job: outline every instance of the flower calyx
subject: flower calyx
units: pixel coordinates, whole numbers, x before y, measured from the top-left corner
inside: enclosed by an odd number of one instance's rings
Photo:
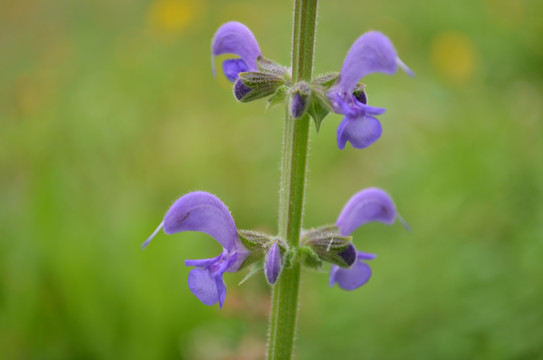
[[[356,260],[356,250],[351,241],[351,236],[342,236],[338,227],[334,225],[327,225],[318,228],[303,232],[301,240],[302,246],[301,254],[305,265],[315,268],[320,268],[323,261],[345,268],[350,267]]]
[[[282,86],[286,84],[290,84],[290,76],[286,68],[260,55],[256,61],[257,67],[257,71],[246,71],[238,73],[238,78],[235,83],[234,88],[234,94],[236,99],[241,102],[248,102],[273,95]]]
[[[238,234],[242,244],[251,252],[245,261],[241,264],[240,269],[244,268],[253,263],[262,259],[267,253],[272,246],[276,243],[278,243],[280,247],[286,250],[287,248],[283,241],[276,236],[274,236],[260,232],[251,230],[238,230]]]

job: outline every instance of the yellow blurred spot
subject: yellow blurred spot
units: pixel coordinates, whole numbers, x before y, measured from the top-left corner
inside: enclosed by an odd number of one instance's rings
[[[460,33],[451,32],[441,34],[436,37],[433,42],[431,52],[431,59],[433,67],[437,70],[440,75],[450,82],[460,84],[466,82],[474,73],[476,66],[476,52],[472,43],[468,37]]]
[[[149,12],[149,21],[152,28],[167,33],[179,33],[193,23],[199,15],[204,1],[202,0],[156,0],[151,5]]]

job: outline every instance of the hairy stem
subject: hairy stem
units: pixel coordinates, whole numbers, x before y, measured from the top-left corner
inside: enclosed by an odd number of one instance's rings
[[[279,235],[287,241],[290,249],[297,250],[303,214],[308,152],[310,120],[307,114],[296,120],[290,117],[287,106],[284,126],[281,181],[279,212]],[[292,267],[284,269],[273,290],[268,343],[268,360],[287,360],[292,358],[297,319],[300,276],[300,262],[295,258]],[[294,82],[304,80],[311,81],[316,23],[317,5],[317,0],[295,0],[292,60],[292,78]]]

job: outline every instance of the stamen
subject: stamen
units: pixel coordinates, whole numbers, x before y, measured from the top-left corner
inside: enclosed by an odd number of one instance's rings
[[[149,243],[156,235],[162,228],[163,227],[163,223],[162,221],[159,225],[151,235],[145,242],[141,244],[142,251],[145,250],[145,249]]]
[[[396,58],[396,61],[399,67],[408,75],[412,77],[416,76],[415,75],[415,73],[406,66],[400,58]]]
[[[411,231],[411,227],[410,226],[402,216],[398,213],[396,215],[397,218],[403,226],[407,231]]]

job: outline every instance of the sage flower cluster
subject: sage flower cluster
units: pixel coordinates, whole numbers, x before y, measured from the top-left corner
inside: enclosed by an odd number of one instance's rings
[[[335,223],[301,231],[299,245],[295,249],[279,236],[248,230],[239,230],[228,208],[219,198],[207,192],[197,191],[183,195],[172,205],[155,231],[142,245],[143,250],[160,230],[169,235],[187,231],[195,231],[208,234],[222,246],[222,252],[214,258],[185,260],[185,265],[193,268],[188,275],[188,285],[191,292],[205,305],[218,304],[222,309],[226,296],[226,286],[223,279],[225,273],[239,271],[249,266],[262,270],[268,283],[272,285],[278,281],[284,268],[291,267],[294,262],[301,262],[304,266],[322,270],[326,263],[330,264],[329,286],[337,285],[344,290],[354,290],[367,283],[373,273],[369,264],[377,255],[359,251],[353,242],[352,233],[365,223],[376,222],[391,225],[400,217],[389,194],[379,188],[367,188],[353,195],[341,210]],[[382,134],[381,122],[375,117],[384,114],[386,109],[369,105],[365,85],[360,82],[367,75],[376,72],[395,74],[399,68],[413,76],[411,71],[399,58],[390,40],[383,34],[377,31],[370,31],[359,37],[350,48],[340,71],[318,76],[310,82],[292,83],[291,70],[263,56],[255,36],[246,26],[238,22],[228,22],[220,27],[213,37],[211,49],[212,71],[216,74],[215,57],[224,54],[237,56],[222,61],[222,71],[227,80],[233,83],[233,94],[238,101],[245,102],[266,98],[268,107],[287,102],[290,115],[294,121],[307,114],[314,120],[317,131],[325,117],[331,112],[344,115],[337,129],[337,147],[343,150],[348,142],[355,148],[362,149],[374,144]]]

